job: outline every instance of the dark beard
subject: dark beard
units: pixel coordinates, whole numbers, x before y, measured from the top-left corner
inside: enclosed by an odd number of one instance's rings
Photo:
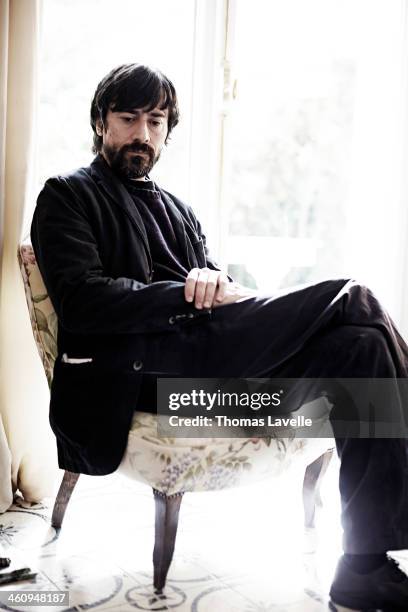
[[[147,144],[139,142],[135,142],[129,145],[125,145],[118,149],[107,145],[103,145],[102,152],[105,156],[110,166],[115,173],[121,177],[127,179],[140,179],[149,174],[153,167],[160,157],[160,152],[156,157],[154,150]],[[142,155],[129,155],[130,152],[137,153],[139,152],[146,153],[146,156]]]

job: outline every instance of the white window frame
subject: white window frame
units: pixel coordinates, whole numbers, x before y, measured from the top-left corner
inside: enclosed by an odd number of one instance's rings
[[[227,106],[232,94],[229,59],[232,45],[233,18],[236,0],[195,0],[195,40],[193,64],[192,110],[190,147],[189,190],[191,202],[204,227],[211,252],[221,266],[226,267],[225,249],[228,232],[228,198],[225,191],[228,184],[227,169],[225,162],[225,149],[227,122]]]

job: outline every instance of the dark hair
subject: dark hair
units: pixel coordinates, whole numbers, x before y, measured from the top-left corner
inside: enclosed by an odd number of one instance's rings
[[[93,152],[100,152],[102,145],[102,137],[96,133],[96,123],[99,119],[104,126],[108,111],[128,111],[138,108],[145,108],[148,112],[160,104],[160,109],[168,109],[168,130],[166,143],[172,129],[176,126],[179,120],[179,111],[176,91],[171,81],[161,72],[141,64],[133,63],[119,66],[107,74],[98,85],[91,104],[90,119],[93,132]]]

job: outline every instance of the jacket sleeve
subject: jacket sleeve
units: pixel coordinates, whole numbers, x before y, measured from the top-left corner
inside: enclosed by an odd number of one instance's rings
[[[170,319],[176,315],[182,315],[198,317],[208,315],[209,309],[197,310],[184,299],[184,282],[162,281],[148,285],[126,277],[112,278],[104,273],[96,239],[83,204],[76,197],[64,178],[58,177],[47,181],[38,199],[31,227],[31,240],[40,271],[60,324],[69,332],[83,334],[142,333],[175,329]]]

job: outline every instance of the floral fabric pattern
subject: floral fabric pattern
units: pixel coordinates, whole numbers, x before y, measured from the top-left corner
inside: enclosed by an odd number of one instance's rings
[[[18,252],[18,258],[23,280],[26,298],[29,311],[32,329],[36,343],[45,371],[49,387],[51,384],[54,364],[57,354],[57,317],[45,287],[38,267],[36,263],[35,255],[31,244],[20,245]]]
[[[149,413],[135,412],[129,434],[127,449],[118,470],[125,475],[143,482],[168,495],[184,492],[217,490],[234,487],[277,476],[292,466],[297,465],[305,467],[334,445],[331,439],[323,438],[319,439],[290,437],[270,438],[162,438],[157,436],[157,416]]]

